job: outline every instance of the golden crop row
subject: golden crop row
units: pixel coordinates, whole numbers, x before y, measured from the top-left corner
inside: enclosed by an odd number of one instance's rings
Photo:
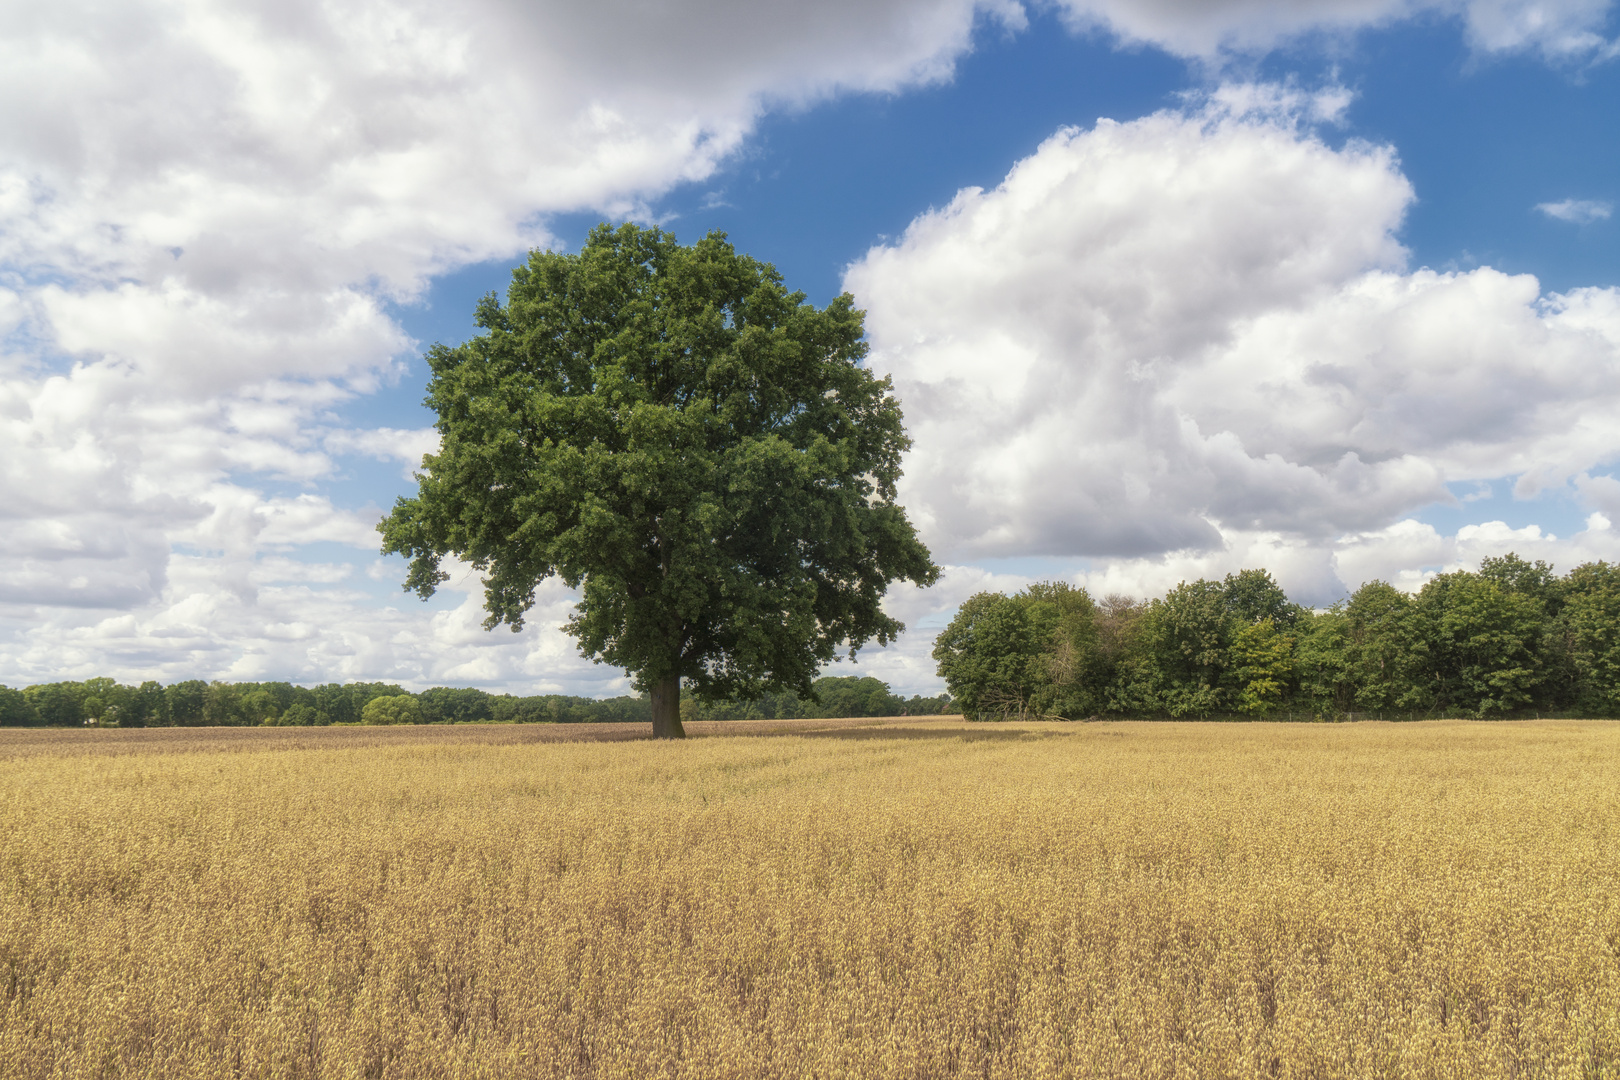
[[[319,738],[214,751],[109,755],[0,747],[0,1009],[0,1076],[31,1077],[910,1077],[1620,1077],[1620,724],[1574,722],[1315,726],[1132,724],[978,726],[935,722],[808,735],[653,743],[496,745],[454,738],[349,746]]]

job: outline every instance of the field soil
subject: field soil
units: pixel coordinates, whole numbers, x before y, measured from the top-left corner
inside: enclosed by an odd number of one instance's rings
[[[526,724],[489,723],[380,726],[352,725],[321,727],[164,727],[127,729],[105,728],[0,728],[0,758],[45,755],[168,753],[335,749],[445,744],[490,746],[558,742],[615,742],[653,739],[650,723]],[[927,722],[870,718],[803,720],[699,721],[684,724],[688,737],[807,734],[830,731],[927,726]],[[942,722],[960,727],[960,717]]]
[[[1620,1078],[1620,724],[1576,721],[1317,725],[1130,723],[977,725],[942,719],[693,724],[686,742],[651,742],[646,725],[0,732],[0,1075],[9,1078],[601,1077],[606,1078],[1285,1077]]]

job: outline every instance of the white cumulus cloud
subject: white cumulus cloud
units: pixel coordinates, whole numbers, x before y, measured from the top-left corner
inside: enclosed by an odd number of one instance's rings
[[[1301,121],[1308,104],[1281,96],[1270,112],[1252,105],[1265,94],[1230,93],[1138,121],[1059,131],[992,190],[968,189],[850,268],[845,282],[868,312],[874,366],[893,375],[914,440],[902,495],[937,552],[952,560],[1005,556],[1084,556],[1102,562],[1090,579],[1105,591],[1159,590],[1183,576],[1267,564],[1313,598],[1334,595],[1380,562],[1350,556],[1425,504],[1453,501],[1447,484],[1515,476],[1520,496],[1570,485],[1620,454],[1620,290],[1591,288],[1544,296],[1534,278],[1484,268],[1461,274],[1409,268],[1395,233],[1414,194],[1391,148],[1353,142],[1333,149]]]

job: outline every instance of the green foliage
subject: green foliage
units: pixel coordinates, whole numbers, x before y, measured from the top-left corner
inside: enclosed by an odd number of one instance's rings
[[[97,678],[79,682],[62,682],[31,687],[22,693],[23,703],[15,713],[19,720],[8,719],[0,712],[0,723],[36,723],[54,726],[310,726],[341,722],[359,723],[364,706],[376,697],[408,693],[399,685],[380,683],[329,684],[311,689],[284,682],[243,683],[184,681],[165,687],[152,679],[135,686],[120,684],[109,678]],[[457,694],[468,693],[489,697],[481,691],[452,691]]]
[[[888,683],[869,676],[825,676],[812,683],[813,698],[808,700],[789,694],[777,697],[774,719],[923,716],[944,714],[950,704],[949,694],[927,697],[916,695],[908,699],[893,694]]]
[[[501,695],[491,698],[489,704],[494,721],[505,723],[587,723],[648,722],[652,718],[647,698],[622,696],[608,699],[594,699],[564,695],[542,695],[523,697]]]
[[[1600,562],[1579,567],[1565,580],[1564,604],[1553,633],[1569,661],[1570,697],[1575,708],[1592,715],[1620,717],[1620,566]]]
[[[1348,632],[1345,659],[1353,688],[1350,705],[1351,711],[1421,710],[1432,707],[1436,701],[1434,688],[1424,674],[1432,644],[1413,610],[1411,598],[1387,583],[1377,580],[1365,584],[1352,596],[1345,610]]]
[[[495,718],[491,697],[487,692],[473,688],[434,687],[417,695],[426,723],[453,723],[486,722]]]
[[[444,578],[439,560],[452,552],[485,572],[487,625],[521,626],[539,582],[556,575],[583,594],[568,627],[586,656],[624,668],[672,710],[681,679],[708,702],[789,690],[807,696],[817,672],[840,648],[890,642],[903,628],[879,606],[890,581],[931,584],[939,574],[895,499],[901,455],[909,445],[889,382],[864,369],[863,316],[846,293],[819,311],[785,288],[775,268],[736,253],[719,232],[683,248],[667,232],[630,226],[595,228],[578,255],[537,250],[514,274],[505,307],[488,295],[476,311],[483,333],[457,348],[433,347],[428,403],[437,413],[442,448],[424,459],[417,497],[401,500],[380,527],[384,550],[411,558],[406,587],[428,597]]]
[[[1257,624],[1268,620],[1278,629],[1291,629],[1303,614],[1303,609],[1289,601],[1285,593],[1268,572],[1262,569],[1245,569],[1226,577],[1221,587],[1225,605],[1232,617],[1241,625]]]
[[[1239,713],[1263,716],[1274,711],[1284,704],[1295,681],[1296,662],[1294,652],[1295,638],[1279,631],[1272,617],[1266,616],[1256,622],[1239,624],[1232,636],[1228,673],[1235,693],[1234,706]]]
[[[1543,604],[1532,594],[1511,591],[1483,576],[1462,571],[1437,576],[1423,587],[1413,605],[1428,661],[1422,672],[1430,686],[1434,705],[1442,710],[1478,716],[1511,712],[1530,706],[1541,678],[1540,641],[1543,619]]]
[[[1020,594],[1034,633],[1046,643],[1034,672],[1035,689],[1032,698],[1033,711],[1039,715],[1078,720],[1103,709],[1110,666],[1101,646],[1097,607],[1086,590],[1063,582],[1038,582]]]
[[[29,686],[22,692],[42,724],[50,726],[81,726],[89,716],[84,709],[82,684],[69,682]]]
[[[1126,710],[1186,717],[1234,712],[1251,715],[1267,715],[1293,697],[1297,681],[1295,628],[1310,616],[1291,601],[1266,570],[1247,568],[1220,581],[1185,582],[1142,609],[1121,665],[1122,681],[1110,697]]]
[[[682,697],[682,719],[715,720],[804,719],[940,715],[950,707],[950,695],[928,697],[914,696],[908,700],[892,693],[888,684],[872,677],[851,676],[818,678],[812,685],[813,698],[803,698],[790,692],[763,695],[756,699],[701,703],[693,694]]]
[[[93,726],[120,726],[128,696],[128,688],[120,686],[110,678],[96,677],[77,684],[77,693],[85,724]]]
[[[404,694],[408,692],[398,685],[378,682],[356,682],[345,684],[328,683],[317,686],[308,691],[308,698],[299,697],[300,703],[311,705],[321,719],[316,720],[318,724],[352,724],[361,723],[363,708],[376,697]]]
[[[393,683],[327,684],[310,689],[286,683],[185,682],[166,688],[150,680],[135,688],[100,679],[35,686],[25,692],[0,686],[0,726],[26,726],[47,724],[33,702],[43,701],[59,726],[83,726],[91,717],[84,700],[101,696],[101,724],[111,723],[105,701],[122,703],[122,725],[175,726],[171,706],[178,704],[180,717],[194,714],[199,725],[208,702],[229,726],[322,726],[334,723],[648,723],[650,704],[646,695],[596,699],[557,694],[528,696],[494,695],[476,688],[435,687],[414,696]],[[791,693],[767,694],[755,699],[703,703],[698,714],[702,719],[779,719],[943,714],[950,706],[949,696],[902,698],[891,693],[888,684],[872,677],[821,677],[812,684],[813,697],[803,698]]]
[[[1527,597],[1534,602],[1542,613],[1549,617],[1557,617],[1563,605],[1567,583],[1557,577],[1552,567],[1544,561],[1538,560],[1532,564],[1513,553],[1500,557],[1488,557],[1482,560],[1479,577],[1494,584],[1503,591]]]
[[[188,680],[167,686],[164,691],[167,721],[174,726],[203,726],[206,722],[204,712],[209,684],[199,680]]]
[[[296,703],[289,707],[277,717],[265,720],[264,723],[271,726],[323,726],[330,722],[310,704]]]
[[[1202,580],[1178,585],[1162,599],[1150,602],[1135,632],[1126,681],[1128,688],[1121,697],[1141,711],[1163,713],[1173,717],[1204,716],[1233,710],[1235,703],[1227,672],[1232,662],[1230,647],[1240,620],[1228,606],[1225,585],[1219,582]]]
[[[1244,570],[1221,581],[1185,582],[1148,604],[1111,596],[1099,604],[1071,601],[1058,617],[1041,606],[1058,598],[1057,586],[1041,585],[1014,596],[983,592],[966,602],[934,645],[940,674],[961,700],[965,714],[977,718],[1084,715],[1081,702],[1101,701],[1101,710],[1121,715],[1189,717],[1290,715],[1308,717],[1444,715],[1490,717],[1558,710],[1590,715],[1620,715],[1620,568],[1588,563],[1559,578],[1550,566],[1511,555],[1485,560],[1480,571],[1440,574],[1413,596],[1380,581],[1368,582],[1344,603],[1316,612],[1300,608],[1264,570]]]
[[[43,722],[40,717],[35,706],[25,692],[0,685],[0,726],[34,726]]]
[[[242,724],[241,711],[241,699],[248,688],[216,680],[209,684],[204,694],[203,709],[203,722],[205,726],[237,726]]]
[[[1298,705],[1315,716],[1330,716],[1353,711],[1357,686],[1350,656],[1351,625],[1344,603],[1319,612],[1303,612],[1296,624],[1295,672],[1298,683]]]
[[[1620,566],[1589,562],[1559,578],[1549,566],[1509,556],[1486,561],[1481,571],[1439,574],[1414,596],[1378,580],[1363,585],[1348,600],[1320,612],[1299,608],[1264,571],[1246,570],[1216,581],[1186,582],[1151,603],[1113,595],[1097,601],[1071,584],[1042,582],[1011,596],[986,592],[971,597],[935,641],[934,654],[950,694],[905,700],[876,678],[855,675],[818,677],[805,695],[786,690],[721,700],[687,692],[680,705],[687,717],[714,720],[929,715],[956,710],[973,719],[1082,718],[1100,713],[1157,717],[1320,717],[1521,716],[1552,711],[1585,716],[1620,716]],[[416,696],[389,683],[328,684],[307,688],[283,682],[140,684],[97,678],[10,690],[0,685],[0,725],[192,725],[208,722],[294,726],[366,722],[647,723],[653,713],[648,695],[592,699],[564,695],[496,696],[474,688],[435,687]]]
[[[407,694],[375,697],[367,703],[362,712],[361,722],[368,725],[384,725],[415,724],[423,722],[423,715],[421,707],[415,698]]]
[[[933,651],[939,675],[945,679],[949,691],[968,719],[1024,719],[1030,714],[1043,673],[1043,660],[1050,642],[1040,631],[1053,629],[1018,598],[984,591],[969,598],[937,639]]]
[[[247,724],[272,724],[279,719],[282,711],[276,697],[271,691],[260,687],[252,690],[240,698],[240,715]]]
[[[1060,582],[1042,582],[1011,597],[985,592],[970,598],[936,640],[933,655],[955,703],[969,719],[1080,718],[1094,713],[1102,704],[1110,665],[1101,645],[1096,606],[1085,590]]]
[[[153,680],[146,680],[130,692],[127,717],[123,726],[169,726],[168,704],[164,688],[161,684]]]
[[[208,685],[203,695],[203,723],[212,726],[276,725],[284,711],[296,704],[310,704],[311,691],[285,682],[251,683],[229,683],[217,681]],[[393,691],[403,692],[394,686]],[[361,686],[375,684],[353,684]]]

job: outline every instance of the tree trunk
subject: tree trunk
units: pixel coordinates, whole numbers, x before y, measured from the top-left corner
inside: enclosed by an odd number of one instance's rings
[[[684,739],[685,734],[680,717],[680,680],[677,676],[659,680],[650,687],[650,694],[653,734],[657,739]]]

